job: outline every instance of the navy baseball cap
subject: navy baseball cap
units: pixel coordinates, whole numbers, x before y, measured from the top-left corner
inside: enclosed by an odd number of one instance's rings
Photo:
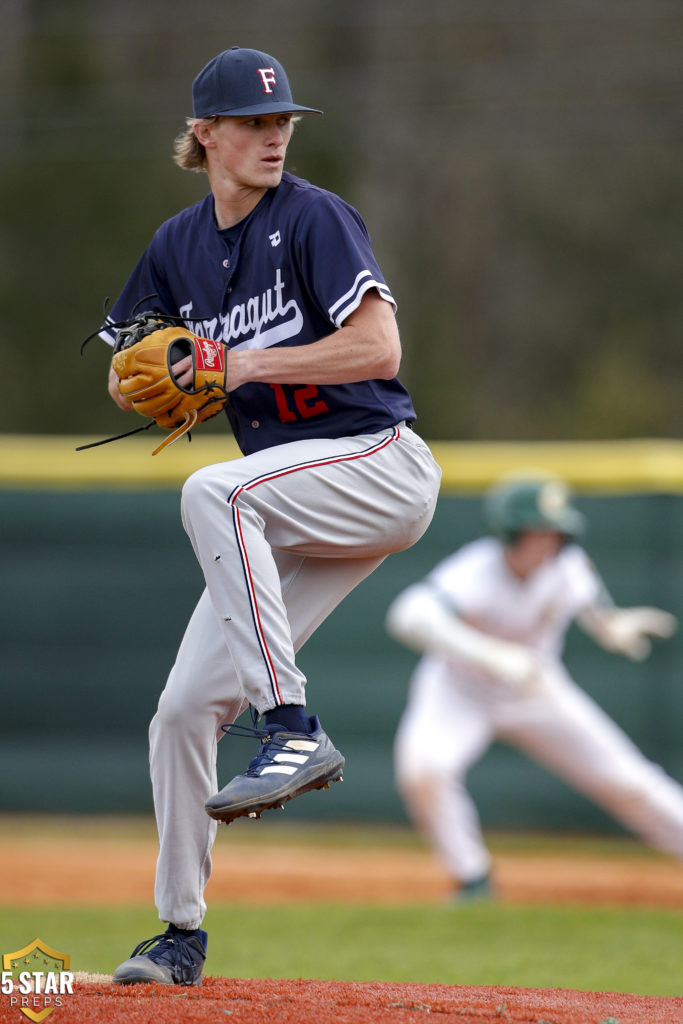
[[[194,80],[192,89],[194,117],[199,118],[214,116],[245,116],[291,112],[322,114],[322,111],[294,103],[285,70],[275,58],[260,51],[235,46],[214,57],[202,70]]]

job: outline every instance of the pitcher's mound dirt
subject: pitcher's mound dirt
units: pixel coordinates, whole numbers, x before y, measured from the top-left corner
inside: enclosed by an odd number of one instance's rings
[[[163,1024],[177,1021],[186,1024],[214,1024],[220,1020],[237,1024],[425,1024],[428,1019],[456,1024],[612,1024],[679,1024],[683,1018],[683,999],[553,989],[539,990],[508,987],[475,987],[384,983],[364,983],[294,980],[233,980],[207,977],[197,988],[166,988],[162,986],[114,986],[108,983],[79,983],[50,1018],[52,1024]],[[0,1024],[20,1024],[27,1019],[16,1009],[8,1006],[6,995],[0,1004]]]

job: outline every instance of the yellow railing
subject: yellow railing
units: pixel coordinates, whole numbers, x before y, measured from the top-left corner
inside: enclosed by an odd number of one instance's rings
[[[539,469],[559,475],[579,491],[608,493],[643,492],[683,493],[683,441],[671,439],[638,439],[618,441],[534,442],[429,442],[443,470],[442,493],[476,493],[507,471]],[[153,458],[151,454],[159,432],[152,432],[79,453],[74,449],[91,438],[56,435],[0,434],[0,487],[7,489],[120,489],[177,488],[193,470],[207,464],[240,457],[232,437],[215,434],[180,441]]]

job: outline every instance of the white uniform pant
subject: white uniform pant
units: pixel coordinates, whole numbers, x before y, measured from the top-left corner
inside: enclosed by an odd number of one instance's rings
[[[409,547],[421,537],[433,517],[441,473],[425,443],[411,430],[401,426],[372,435],[294,442],[222,464],[208,466],[191,475],[182,491],[182,518],[207,584],[189,623],[150,728],[150,765],[160,845],[154,896],[161,919],[186,928],[198,927],[205,913],[204,889],[211,871],[210,853],[218,826],[205,813],[204,801],[217,790],[216,747],[224,723],[233,721],[250,703],[261,713],[282,703],[305,704],[305,679],[295,662],[295,653],[338,603],[391,553]]]
[[[413,677],[409,700],[399,725],[395,743],[395,767],[397,784],[412,820],[431,843],[448,873],[461,882],[472,881],[488,873],[492,862],[483,838],[478,813],[465,787],[465,775],[497,738],[527,754],[599,805],[652,846],[683,859],[683,789],[657,765],[649,761],[599,706],[570,679],[560,664],[546,690],[537,696],[515,696],[502,687],[459,680],[445,662],[426,657],[419,663]]]

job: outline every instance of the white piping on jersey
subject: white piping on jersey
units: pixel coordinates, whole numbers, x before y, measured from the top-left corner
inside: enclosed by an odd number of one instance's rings
[[[365,269],[358,274],[351,289],[340,298],[328,311],[328,317],[339,328],[348,315],[358,307],[364,294],[372,288],[376,288],[382,298],[395,305],[392,295],[384,282],[373,279],[369,270]]]

